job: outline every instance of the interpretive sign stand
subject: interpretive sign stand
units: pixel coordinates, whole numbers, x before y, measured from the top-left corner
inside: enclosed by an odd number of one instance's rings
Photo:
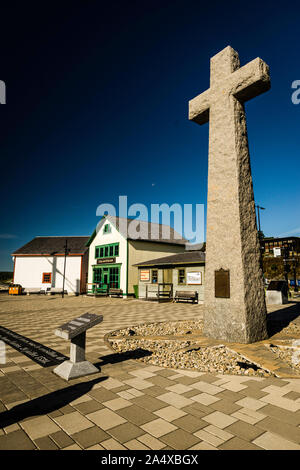
[[[102,322],[104,316],[86,313],[69,322],[64,324],[55,330],[54,334],[64,339],[71,340],[70,351],[70,360],[65,361],[54,369],[54,373],[66,380],[76,378],[95,373],[100,371],[93,364],[85,360],[86,331],[92,327]]]

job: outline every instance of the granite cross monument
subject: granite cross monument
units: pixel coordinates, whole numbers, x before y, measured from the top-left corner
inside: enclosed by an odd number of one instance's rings
[[[189,102],[189,119],[201,125],[209,121],[209,154],[208,177],[206,256],[204,306],[204,335],[231,342],[250,343],[267,338],[266,321],[266,308],[262,274],[259,260],[260,250],[256,222],[252,180],[249,155],[244,102],[270,89],[269,69],[265,62],[258,57],[241,68],[237,51],[228,46],[210,59],[210,88]]]

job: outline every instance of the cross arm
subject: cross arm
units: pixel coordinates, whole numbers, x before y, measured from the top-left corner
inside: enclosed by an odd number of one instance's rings
[[[209,121],[210,94],[210,90],[206,90],[201,94],[189,101],[189,119],[201,125]]]
[[[257,96],[269,90],[271,85],[270,84],[269,66],[260,58],[256,58],[244,66],[232,73],[231,77],[232,81],[232,93],[239,101],[244,102]]]

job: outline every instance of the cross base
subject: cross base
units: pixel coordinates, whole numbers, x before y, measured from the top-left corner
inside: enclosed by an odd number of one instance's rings
[[[69,361],[65,361],[57,367],[55,368],[53,372],[62,378],[68,381],[68,380],[81,377],[92,374],[100,372],[101,371],[88,361],[74,362]]]

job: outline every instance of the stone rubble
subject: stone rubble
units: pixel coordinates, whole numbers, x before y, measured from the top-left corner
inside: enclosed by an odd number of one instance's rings
[[[298,339],[299,345],[297,346],[293,346],[293,341],[289,341],[290,345],[277,345],[271,344],[267,346],[269,350],[273,352],[278,358],[287,363],[291,367],[297,371],[300,372],[300,342]]]
[[[148,339],[134,339],[134,335],[147,337],[152,336],[170,335],[175,336],[189,335],[191,333],[201,332],[203,324],[201,320],[197,321],[188,321],[144,324],[112,332],[110,335],[109,343],[114,350],[119,353],[123,353],[131,351],[137,351],[137,360],[154,365],[176,369],[187,369],[196,370],[200,372],[243,375],[264,377],[275,376],[272,372],[266,370],[258,367],[246,359],[241,355],[229,349],[223,345],[208,347],[203,347],[188,340]]]

